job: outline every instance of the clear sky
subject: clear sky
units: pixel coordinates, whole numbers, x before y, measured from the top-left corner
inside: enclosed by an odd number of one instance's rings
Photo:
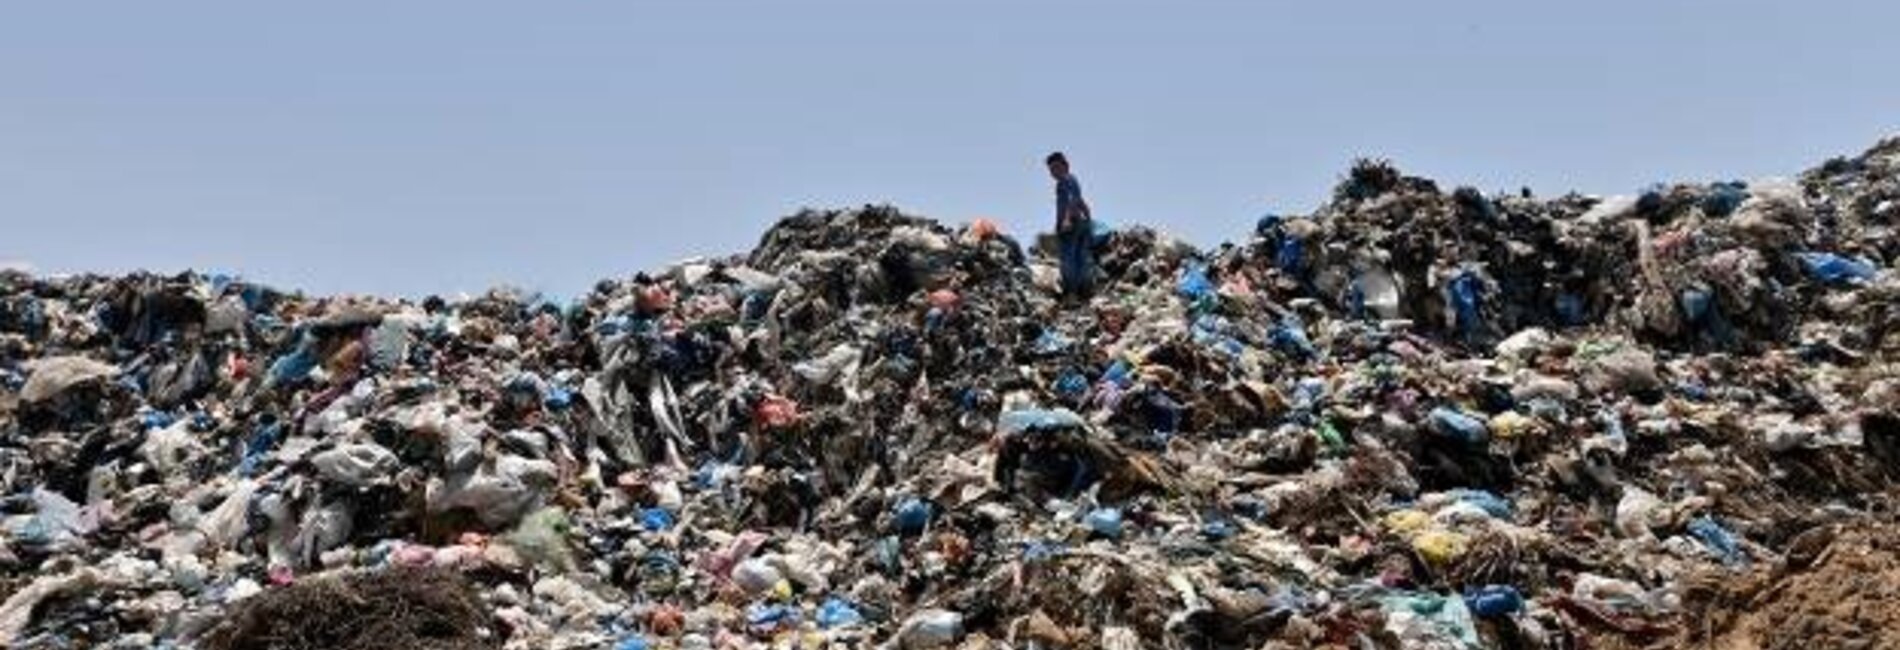
[[[1493,190],[1624,192],[1652,181],[1788,175],[1834,154],[1854,153],[1900,127],[1900,2],[1445,1],[1421,2],[685,2],[454,2],[13,2],[0,9],[0,261],[26,261],[42,272],[213,269],[316,292],[455,293],[505,283],[572,296],[594,282],[691,255],[747,250],[773,220],[800,207],[885,202],[952,222],[991,215],[1019,234],[1051,221],[1051,186],[1039,161],[1052,148],[1068,150],[1097,215],[1115,222],[1145,222],[1206,245],[1245,233],[1259,213],[1311,210],[1355,156],[1389,156],[1408,172]]]

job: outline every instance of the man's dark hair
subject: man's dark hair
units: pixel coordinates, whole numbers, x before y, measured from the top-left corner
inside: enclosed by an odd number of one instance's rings
[[[1058,151],[1049,154],[1045,160],[1045,164],[1053,164],[1060,163],[1066,165],[1068,162],[1065,156],[1062,152]]]

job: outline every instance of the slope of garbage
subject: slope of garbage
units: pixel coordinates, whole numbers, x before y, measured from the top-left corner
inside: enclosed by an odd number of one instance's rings
[[[497,648],[1448,648],[1789,647],[1803,637],[1878,648],[1894,644],[1892,499],[1900,465],[1899,335],[1900,138],[1783,181],[1659,185],[1630,198],[1495,196],[1403,175],[1386,162],[1359,162],[1314,213],[1262,217],[1243,241],[1203,251],[1139,226],[1100,233],[1098,292],[1089,301],[1061,301],[1052,262],[983,221],[954,227],[882,207],[801,213],[777,223],[750,254],[697,260],[601,284],[571,303],[504,289],[457,301],[307,296],[215,274],[46,277],[0,274],[0,648],[492,647]]]

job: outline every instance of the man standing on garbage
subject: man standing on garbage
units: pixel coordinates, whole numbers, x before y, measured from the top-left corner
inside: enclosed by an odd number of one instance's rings
[[[1056,230],[1063,296],[1070,298],[1085,298],[1093,289],[1092,214],[1082,196],[1079,182],[1071,172],[1068,161],[1062,152],[1053,152],[1044,160],[1050,173],[1056,181],[1057,222]]]

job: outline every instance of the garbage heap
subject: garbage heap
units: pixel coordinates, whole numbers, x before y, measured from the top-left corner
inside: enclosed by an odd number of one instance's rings
[[[1263,218],[1246,241],[1203,251],[1139,226],[1101,235],[1099,293],[1083,304],[1060,301],[1053,262],[982,222],[955,228],[883,207],[800,213],[773,226],[749,255],[695,260],[599,285],[572,303],[505,289],[458,301],[306,296],[214,274],[0,278],[0,595],[0,646],[16,648],[270,648],[340,646],[345,631],[413,629],[415,647],[570,648],[1548,648],[1672,646],[1781,647],[1792,640],[1900,645],[1892,500],[1900,464],[1900,375],[1896,373],[1900,138],[1784,182],[1659,185],[1629,199],[1446,191],[1376,160],[1357,164],[1316,212]]]

